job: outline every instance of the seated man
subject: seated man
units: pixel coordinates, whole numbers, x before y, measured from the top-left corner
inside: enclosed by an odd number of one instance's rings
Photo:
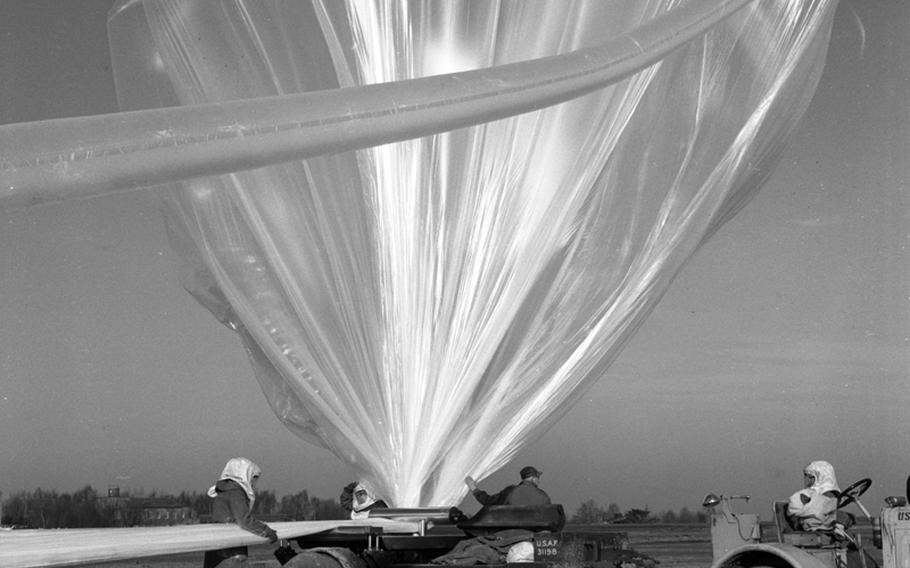
[[[547,493],[538,487],[542,472],[531,466],[526,466],[520,470],[521,480],[519,484],[511,485],[494,495],[490,495],[478,488],[474,479],[469,476],[465,478],[465,482],[468,486],[476,500],[483,506],[508,505],[517,506],[542,505],[551,505],[551,500]]]
[[[793,494],[789,500],[786,513],[788,521],[794,529],[805,531],[833,530],[836,519],[837,503],[840,490],[837,483],[832,465],[824,461],[814,461],[804,468],[804,480],[805,488]]]

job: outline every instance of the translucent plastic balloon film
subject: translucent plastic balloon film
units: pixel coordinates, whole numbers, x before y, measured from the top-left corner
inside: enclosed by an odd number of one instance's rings
[[[795,0],[754,3],[649,69],[601,91],[544,110],[434,136],[181,184],[168,198],[172,241],[187,261],[187,288],[224,322],[239,330],[265,394],[279,418],[297,435],[323,445],[360,471],[380,496],[397,506],[451,505],[463,498],[465,474],[482,479],[508,462],[524,444],[546,432],[603,373],[700,243],[743,205],[769,173],[786,137],[807,105],[821,71],[834,2]],[[120,104],[129,109],[256,97],[377,83],[493,66],[573,51],[625,33],[677,4],[669,1],[525,1],[521,2],[277,1],[158,1],[130,1],[111,14],[111,35]]]

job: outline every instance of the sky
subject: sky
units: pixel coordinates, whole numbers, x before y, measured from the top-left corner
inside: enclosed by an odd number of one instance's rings
[[[816,95],[779,167],[758,196],[694,256],[604,378],[549,432],[480,486],[499,490],[527,463],[543,470],[542,486],[571,513],[584,501],[661,511],[698,508],[706,492],[752,496],[739,510],[769,515],[771,502],[800,488],[802,467],[816,458],[834,463],[841,486],[868,476],[874,483],[863,503],[875,512],[886,495],[902,494],[910,468],[910,62],[910,4],[902,0],[841,0],[825,70]],[[227,458],[242,454],[263,466],[262,487],[283,495],[306,489],[313,495],[334,499],[353,473],[329,452],[301,441],[279,424],[258,387],[237,337],[188,296],[178,281],[177,258],[168,248],[156,194],[144,191],[63,204],[0,211],[0,489],[4,495],[39,488],[70,492],[90,484],[100,491],[113,484],[130,491],[202,491],[213,482]],[[0,0],[0,124],[117,111],[104,24],[110,0]]]

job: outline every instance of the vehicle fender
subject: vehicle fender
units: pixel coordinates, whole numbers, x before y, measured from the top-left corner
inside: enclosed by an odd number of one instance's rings
[[[762,567],[783,568],[832,568],[817,557],[793,545],[774,543],[752,543],[737,548],[728,552],[719,558],[712,564],[712,568],[732,567],[743,568],[758,568]]]

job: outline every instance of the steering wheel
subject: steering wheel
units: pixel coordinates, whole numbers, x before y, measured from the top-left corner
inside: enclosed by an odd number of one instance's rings
[[[837,503],[837,508],[839,509],[854,502],[854,501],[868,490],[872,483],[871,478],[864,478],[849,485],[847,488],[840,492]]]

